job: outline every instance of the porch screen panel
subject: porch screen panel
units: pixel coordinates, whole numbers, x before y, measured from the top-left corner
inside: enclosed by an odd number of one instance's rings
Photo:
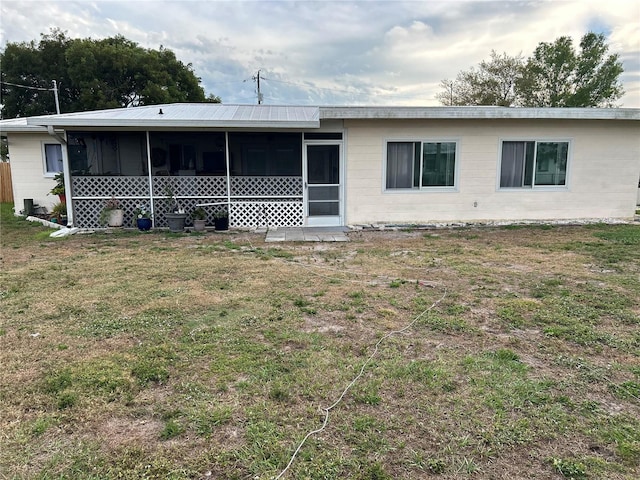
[[[309,148],[307,161],[308,167],[308,182],[311,184],[340,184],[339,173],[339,158],[334,145],[327,146],[314,146],[313,150]]]
[[[302,176],[302,142],[300,133],[287,133],[275,132],[271,133],[259,132],[235,132],[229,134],[229,147],[231,174],[235,176]]]
[[[389,142],[387,146],[386,185],[386,189],[412,188],[414,177],[413,171],[414,159],[414,142]]]

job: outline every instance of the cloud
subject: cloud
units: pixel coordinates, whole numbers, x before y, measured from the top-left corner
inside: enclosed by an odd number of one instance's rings
[[[59,27],[73,37],[101,38],[121,34],[144,47],[156,49],[161,45],[172,50],[183,63],[191,63],[207,91],[220,96],[228,103],[251,103],[256,101],[255,84],[250,78],[261,68],[265,80],[261,87],[266,101],[275,103],[435,105],[440,80],[450,78],[488,58],[491,52],[530,55],[540,41],[550,42],[562,35],[570,35],[576,44],[588,28],[597,28],[607,35],[612,52],[618,52],[626,70],[622,77],[627,93],[623,99],[625,106],[640,107],[640,2],[619,0],[523,1],[321,1],[148,1],[1,0],[0,43],[36,40],[51,28]]]

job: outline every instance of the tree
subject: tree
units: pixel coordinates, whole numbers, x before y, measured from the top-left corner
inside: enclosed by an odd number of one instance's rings
[[[519,95],[522,105],[527,106],[552,107],[612,107],[625,91],[618,79],[623,70],[618,54],[607,55],[608,48],[604,35],[590,32],[581,37],[580,52],[576,53],[570,37],[561,37],[552,43],[540,43],[527,62],[524,74],[518,85]]]
[[[0,95],[2,107],[2,118],[10,118],[20,116],[29,116],[56,112],[52,83],[54,79],[65,88],[60,91],[60,100],[68,105],[72,94],[70,90],[71,85],[65,67],[65,51],[68,47],[70,41],[60,30],[52,30],[49,35],[42,35],[38,45],[33,41],[26,43],[8,43],[0,56],[0,63],[2,67],[0,72],[1,88]],[[10,83],[31,87],[29,88],[16,87]]]
[[[515,86],[522,73],[524,62],[521,55],[511,57],[504,53],[500,55],[492,51],[490,60],[481,62],[477,70],[472,67],[469,71],[461,71],[457,76],[455,81],[444,80],[440,83],[444,91],[435,95],[443,105],[489,105],[510,106],[515,102],[516,98]]]
[[[56,113],[51,80],[58,80],[60,104],[62,112],[69,112],[162,103],[221,101],[211,93],[207,98],[190,64],[185,65],[176,58],[173,52],[161,46],[159,50],[145,49],[120,35],[100,40],[67,38],[64,32],[54,28],[49,34],[42,34],[40,42],[8,43],[4,51],[0,53],[2,89],[2,118]]]
[[[570,37],[560,37],[553,43],[539,43],[533,54],[525,63],[521,56],[510,57],[505,53],[501,56],[492,51],[490,60],[481,62],[478,68],[459,72],[455,81],[444,80],[440,83],[443,91],[435,95],[443,105],[487,105],[541,107],[568,107],[611,106],[623,95],[623,89],[618,79],[623,70],[617,54],[607,56],[608,47],[602,34],[590,33],[584,35],[580,43],[581,52],[576,53]]]

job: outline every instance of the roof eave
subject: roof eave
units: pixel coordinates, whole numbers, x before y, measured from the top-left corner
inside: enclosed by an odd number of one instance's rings
[[[34,126],[30,126],[26,127],[24,126],[22,127],[4,127],[0,128],[0,135],[4,135],[6,133],[47,133],[47,127]]]
[[[320,107],[320,119],[327,119],[422,119],[463,119],[467,120],[482,119],[544,119],[567,120],[640,120],[640,109],[628,108],[534,108],[479,106],[463,106],[461,107]]]
[[[29,121],[30,125],[62,127],[67,128],[96,128],[100,127],[125,128],[179,128],[183,129],[192,128],[223,128],[227,129],[250,128],[291,129],[311,129],[320,127],[320,120],[306,121],[248,121],[206,121],[190,120],[186,121],[174,120],[133,120],[127,121],[108,119],[102,120],[62,119],[56,118],[46,119],[41,119],[33,119]]]

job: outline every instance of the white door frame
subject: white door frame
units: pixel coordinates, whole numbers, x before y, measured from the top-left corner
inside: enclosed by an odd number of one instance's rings
[[[344,226],[344,188],[345,184],[344,145],[344,140],[303,140],[303,190],[304,226]],[[339,215],[335,216],[309,216],[308,178],[307,146],[332,145],[338,146],[339,168],[339,182],[338,186],[339,204]]]

